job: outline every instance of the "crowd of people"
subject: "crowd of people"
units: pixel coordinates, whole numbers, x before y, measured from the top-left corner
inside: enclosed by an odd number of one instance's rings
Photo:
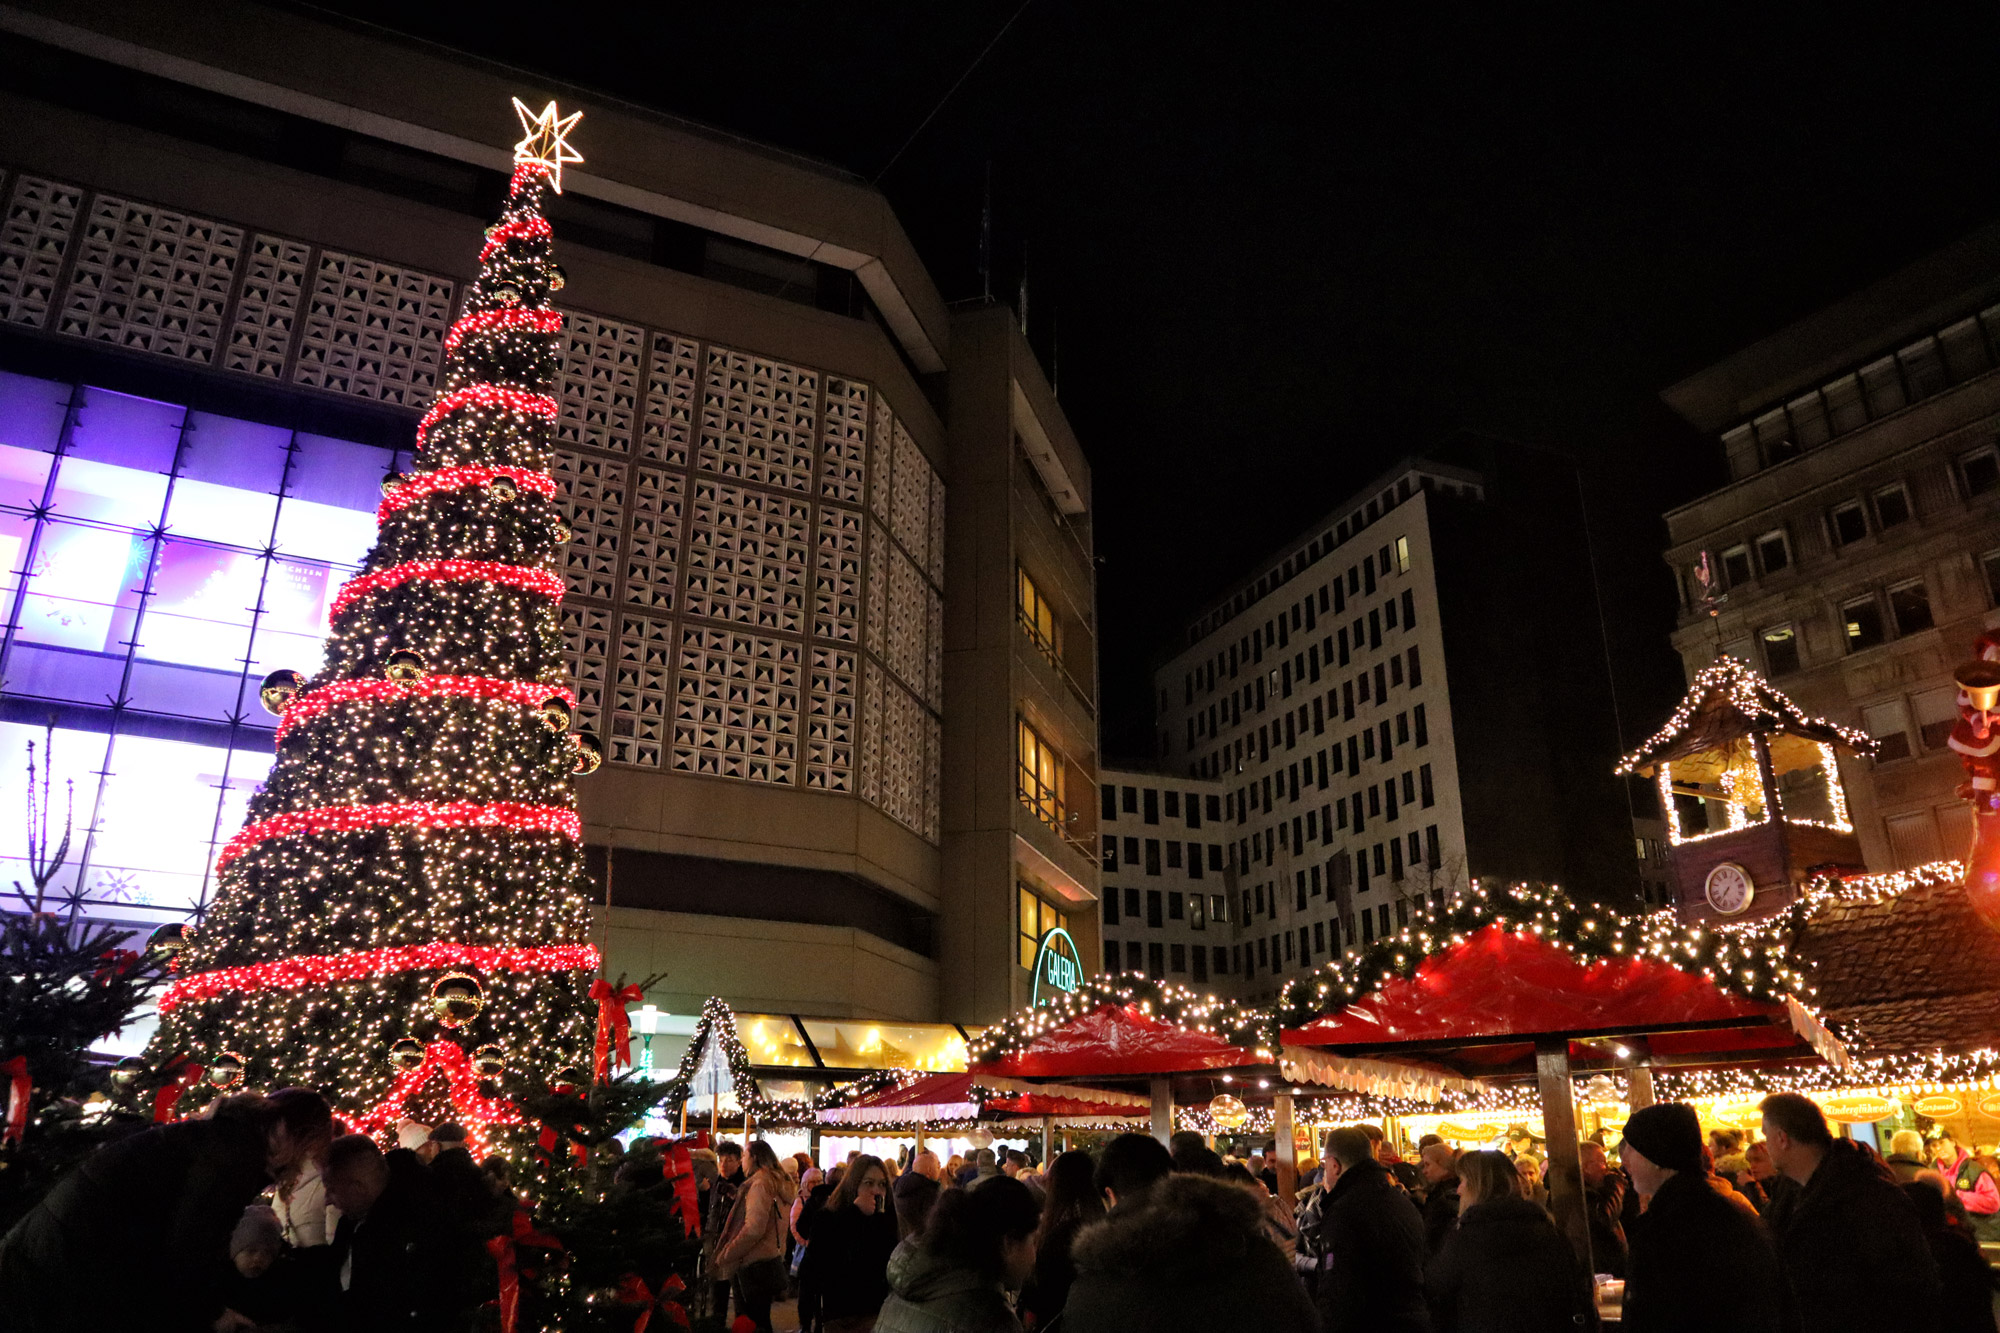
[[[387,1153],[367,1135],[342,1134],[326,1100],[311,1090],[225,1096],[200,1118],[156,1126],[99,1148],[0,1239],[0,1326],[12,1333],[61,1333],[130,1327],[179,1333],[458,1329],[471,1326],[494,1293],[498,1278],[484,1240],[509,1230],[517,1203],[504,1159],[473,1162],[462,1127],[404,1124]]]
[[[1019,1151],[982,1149],[967,1157],[853,1155],[823,1171],[804,1153],[781,1158],[765,1140],[692,1151],[704,1285],[691,1303],[726,1329],[770,1331],[773,1306],[795,1292],[800,1328],[818,1333],[1213,1333],[1554,1333],[1599,1325],[1599,1287],[1622,1283],[1622,1326],[1637,1333],[1693,1329],[1772,1333],[1994,1333],[1994,1274],[1977,1247],[1978,1226],[2000,1210],[1993,1174],[1948,1135],[1895,1134],[1888,1157],[1832,1133],[1815,1102],[1784,1093],[1764,1099],[1758,1138],[1718,1129],[1705,1140],[1694,1108],[1670,1102],[1634,1112],[1614,1153],[1596,1139],[1578,1144],[1579,1189],[1559,1188],[1532,1151],[1466,1151],[1427,1137],[1407,1161],[1369,1124],[1331,1130],[1297,1185],[1295,1209],[1279,1203],[1275,1160],[1224,1158],[1191,1133],[1167,1143],[1133,1133],[1038,1164]],[[479,1328],[489,1324],[497,1274],[488,1240],[509,1234],[520,1206],[503,1159],[474,1162],[460,1127],[400,1125],[394,1150],[340,1128],[316,1092],[224,1097],[202,1118],[155,1127],[100,1149],[0,1240],[0,1325],[25,1333],[136,1326],[197,1333]],[[659,1146],[641,1140],[592,1164],[609,1185],[673,1189]]]

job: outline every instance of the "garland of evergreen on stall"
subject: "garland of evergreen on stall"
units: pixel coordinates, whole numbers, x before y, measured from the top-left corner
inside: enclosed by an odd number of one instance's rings
[[[896,1085],[898,1081],[925,1071],[893,1070],[871,1071],[849,1082],[824,1090],[808,1099],[773,1099],[762,1095],[747,1053],[739,1038],[734,1010],[718,996],[706,1000],[675,1075],[663,1084],[662,1103],[676,1107],[706,1091],[693,1087],[694,1077],[709,1037],[719,1040],[737,1103],[758,1124],[804,1126],[817,1124],[817,1113]]]
[[[1809,1004],[1815,990],[1781,947],[1735,932],[1683,926],[1666,911],[1637,916],[1574,900],[1558,886],[1524,883],[1493,887],[1475,880],[1464,894],[1443,906],[1419,907],[1407,927],[1353,950],[1284,985],[1275,1012],[1282,1027],[1297,1027],[1356,1002],[1394,980],[1412,978],[1421,962],[1494,925],[1557,945],[1585,964],[1632,958],[1651,959],[1706,978],[1726,990],[1763,1002],[1780,1002],[1787,996]]]

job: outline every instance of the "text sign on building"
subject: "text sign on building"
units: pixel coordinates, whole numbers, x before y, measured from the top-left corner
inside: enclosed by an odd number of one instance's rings
[[[1055,927],[1041,935],[1036,956],[1031,1004],[1037,1006],[1052,1003],[1059,997],[1071,994],[1079,989],[1083,978],[1080,955],[1074,942],[1066,929]]]

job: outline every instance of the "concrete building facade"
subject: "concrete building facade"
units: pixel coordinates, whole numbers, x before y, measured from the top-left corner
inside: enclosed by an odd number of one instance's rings
[[[1237,907],[1232,975],[1243,998],[1269,998],[1290,977],[1402,927],[1418,902],[1443,900],[1477,878],[1558,880],[1593,898],[1626,902],[1638,894],[1632,815],[1609,773],[1617,745],[1604,659],[1569,612],[1590,595],[1571,472],[1560,461],[1491,440],[1454,442],[1471,467],[1424,458],[1404,461],[1276,553],[1256,576],[1195,620],[1182,650],[1156,672],[1158,743],[1164,767],[1221,783],[1233,828]]]
[[[1236,988],[1242,947],[1231,925],[1237,918],[1233,798],[1220,782],[1144,771],[1108,768],[1100,770],[1099,823],[1103,880],[1101,890],[1102,972],[1131,973],[1228,994]]]
[[[1724,488],[1668,513],[1668,560],[1681,584],[1681,621],[1673,639],[1690,677],[1722,653],[1749,662],[1808,711],[1866,731],[1881,743],[1874,760],[1843,760],[1842,775],[1864,857],[1877,870],[1965,855],[1971,840],[1971,811],[1954,793],[1965,775],[1946,741],[1956,716],[1953,668],[1971,657],[1974,638],[2000,621],[2000,374],[2000,228],[1988,228],[1747,348],[1666,391],[1668,405],[1722,443],[1732,479]]]
[[[0,369],[9,376],[1,432],[22,482],[4,495],[11,609],[0,670],[0,802],[16,799],[24,740],[53,715],[78,778],[81,856],[69,871],[90,912],[143,925],[199,913],[212,862],[269,756],[270,720],[254,707],[256,680],[273,667],[314,668],[323,616],[281,614],[272,589],[329,598],[372,541],[375,486],[407,459],[455,311],[505,187],[514,95],[586,113],[551,221],[567,281],[556,466],[573,530],[562,624],[579,696],[577,725],[602,737],[608,763],[580,788],[608,971],[668,976],[648,1000],[679,1013],[718,993],[744,1010],[986,1022],[1022,1003],[1015,892],[1021,884],[1095,928],[1095,651],[1088,464],[1007,311],[947,308],[879,191],[838,169],[357,25],[229,0],[194,22],[145,4],[28,2],[0,7]],[[1025,570],[1055,609],[1061,669],[1028,650],[1015,607]],[[186,769],[187,809],[144,837],[136,793]],[[1021,795],[1023,727],[1046,742],[1039,770],[1074,806]]]

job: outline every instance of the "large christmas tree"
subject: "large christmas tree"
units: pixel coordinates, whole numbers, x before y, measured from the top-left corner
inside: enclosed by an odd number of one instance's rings
[[[505,210],[481,249],[479,277],[447,337],[440,391],[418,428],[415,470],[385,481],[377,544],[335,601],[324,666],[310,681],[282,671],[265,682],[265,706],[281,712],[275,765],[243,828],[219,853],[219,896],[181,954],[149,1058],[161,1071],[194,1063],[206,1070],[184,1107],[227,1087],[305,1086],[325,1091],[350,1120],[375,1130],[404,1115],[464,1121],[483,1145],[490,1126],[515,1122],[518,1113],[494,1094],[503,1073],[544,1079],[591,1056],[594,970],[573,777],[597,766],[596,742],[570,732],[574,699],[564,682],[558,615],[565,523],[549,464],[562,317],[549,303],[562,282],[542,204],[576,154],[563,138],[578,118],[516,104],[524,128]]]

